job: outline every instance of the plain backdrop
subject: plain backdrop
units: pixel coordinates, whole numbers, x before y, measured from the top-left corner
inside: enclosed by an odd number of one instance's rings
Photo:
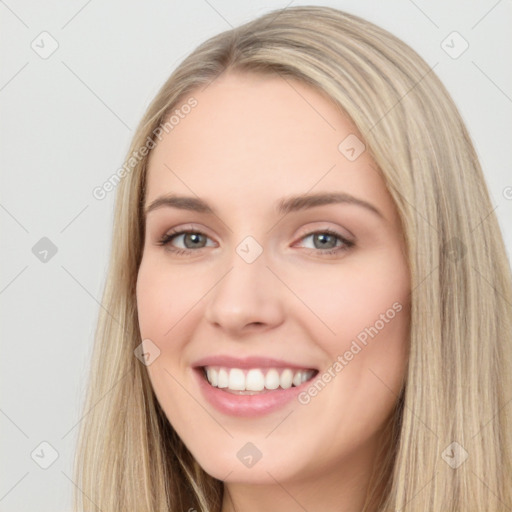
[[[46,1],[0,1],[1,28],[0,115],[1,173],[0,211],[2,255],[0,279],[2,330],[0,418],[1,446],[0,511],[71,511],[72,465],[87,372],[110,246],[114,193],[99,201],[91,193],[120,167],[137,124],[151,99],[178,63],[203,40],[273,9],[289,6],[289,0],[238,2],[234,0],[146,1],[98,0]],[[356,14],[391,31],[415,49],[435,70],[452,95],[468,127],[484,169],[495,210],[499,218],[509,255],[512,251],[512,180],[511,165],[512,119],[512,74],[510,64],[512,5],[508,0],[453,1],[401,0],[383,2],[342,0],[318,2]],[[291,5],[318,3],[294,1]]]

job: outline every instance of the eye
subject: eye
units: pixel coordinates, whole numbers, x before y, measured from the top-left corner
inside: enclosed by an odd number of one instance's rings
[[[308,249],[316,253],[325,254],[335,254],[346,251],[355,245],[352,241],[348,240],[339,233],[330,229],[322,229],[308,234],[299,240],[304,240],[311,239],[313,247]]]
[[[158,242],[158,245],[165,246],[166,249],[178,255],[187,254],[191,253],[206,246],[205,243],[209,238],[208,236],[200,231],[194,230],[177,230],[166,233]],[[184,248],[176,247],[171,244],[177,240],[180,240],[184,244]]]
[[[166,233],[157,243],[176,255],[184,255],[193,253],[208,246],[209,237],[201,231],[189,229],[191,230],[177,230]],[[311,239],[313,247],[305,248],[317,254],[334,255],[346,251],[356,244],[344,237],[339,233],[330,229],[323,229],[305,235],[299,240],[304,240]],[[185,247],[175,247],[175,243],[183,244]],[[209,246],[216,246],[213,244],[209,244]]]

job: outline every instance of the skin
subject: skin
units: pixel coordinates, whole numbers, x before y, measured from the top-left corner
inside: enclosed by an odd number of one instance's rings
[[[149,160],[145,206],[167,193],[201,197],[216,210],[217,216],[164,206],[147,213],[143,256],[137,280],[138,313],[142,339],[149,339],[161,350],[158,358],[147,367],[154,391],[172,426],[207,473],[225,482],[223,511],[292,510],[360,511],[376,459],[384,423],[391,413],[404,380],[408,349],[410,280],[401,228],[395,206],[368,150],[351,163],[337,148],[350,133],[361,137],[349,119],[324,95],[293,79],[226,72],[205,89],[193,93],[199,104],[157,144]],[[267,356],[297,362],[326,371],[366,327],[371,326],[397,302],[403,307],[306,406],[295,400],[271,414],[245,419],[220,413],[202,397],[190,365],[199,358],[215,354]],[[344,192],[368,202],[381,212],[382,217],[360,206],[348,203],[324,205],[280,216],[274,206],[279,199],[298,193]],[[322,243],[312,233],[328,227],[356,244],[336,254],[322,254]],[[249,264],[235,252],[239,243],[250,234],[264,250],[254,262]],[[164,247],[157,242],[173,228],[198,230],[207,236],[198,242],[178,235]],[[240,463],[236,453],[249,441],[263,454],[251,469]],[[168,250],[192,247],[189,254],[179,255]],[[344,244],[338,239],[330,239],[330,246]]]

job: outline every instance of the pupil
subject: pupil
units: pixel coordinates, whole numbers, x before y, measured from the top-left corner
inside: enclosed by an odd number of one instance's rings
[[[202,235],[195,233],[190,233],[185,236],[185,244],[188,248],[189,246],[189,244],[187,244],[187,237],[191,237],[189,238],[192,239],[192,247],[193,247],[198,244],[197,243],[201,241],[201,239]]]
[[[335,241],[333,235],[325,234],[321,234],[317,235],[319,240],[322,242],[321,245],[325,246],[321,248],[326,248],[326,244],[327,246],[329,241],[328,239],[334,240],[334,245],[330,244],[328,248],[333,248],[335,245]],[[327,240],[327,244],[323,243]]]

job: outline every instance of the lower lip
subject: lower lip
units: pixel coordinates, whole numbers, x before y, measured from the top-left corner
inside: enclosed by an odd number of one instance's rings
[[[228,415],[242,417],[259,416],[267,414],[280,409],[297,397],[298,394],[310,384],[311,380],[307,381],[296,387],[291,387],[287,389],[279,389],[272,391],[254,395],[242,395],[230,393],[209,384],[204,375],[202,369],[194,369],[202,393],[208,402],[221,412]]]

